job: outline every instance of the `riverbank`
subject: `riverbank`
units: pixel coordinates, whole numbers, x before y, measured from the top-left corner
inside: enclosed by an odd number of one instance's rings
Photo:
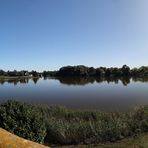
[[[41,77],[28,76],[0,76],[0,80],[9,80],[18,79],[16,80],[23,79],[28,79],[35,78],[39,78]]]
[[[138,137],[133,138],[129,138],[119,141],[118,141],[114,143],[99,144],[89,145],[76,145],[57,147],[58,148],[76,148],[74,147],[81,148],[148,148],[148,134],[141,134],[143,135],[139,135]]]
[[[28,78],[32,78],[32,76],[0,76],[0,80],[15,79],[21,79]]]
[[[120,141],[118,141],[114,143],[99,144],[85,145],[77,145],[59,146],[52,146],[50,147],[65,148],[76,148],[74,147],[81,148],[147,148],[148,146],[148,134],[144,134],[137,136],[137,137],[125,139]],[[16,147],[18,146],[22,148],[30,147],[33,148],[47,148],[47,147],[37,143],[24,139],[8,132],[7,131],[0,128],[0,147],[6,147],[8,144],[11,147]]]
[[[41,107],[43,106],[37,106],[16,101],[10,100],[0,105],[0,127],[1,127],[19,136],[36,142],[43,143],[50,145],[80,145],[78,144],[88,145],[106,143],[110,142],[114,143],[118,141],[126,139],[130,137],[136,137],[140,135],[148,132],[148,106],[138,108],[130,112],[126,113],[117,112],[109,113],[97,111],[84,111],[72,110],[59,106],[53,106],[49,107],[47,106]]]

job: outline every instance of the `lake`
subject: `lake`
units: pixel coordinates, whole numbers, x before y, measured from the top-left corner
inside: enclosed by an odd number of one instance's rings
[[[126,78],[114,79],[108,78],[110,79],[88,78],[71,78],[73,77],[65,78],[52,78],[42,79],[44,78],[36,79],[20,79],[0,80],[0,100],[1,102],[5,101],[9,99],[14,99],[27,102],[36,104],[55,105],[62,105],[68,108],[77,109],[90,109],[111,110],[115,111],[116,110],[128,110],[135,107],[143,105],[148,105],[148,78]]]

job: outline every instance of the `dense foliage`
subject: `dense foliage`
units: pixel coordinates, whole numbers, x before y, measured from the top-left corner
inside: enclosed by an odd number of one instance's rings
[[[15,101],[9,101],[0,105],[0,127],[4,128],[22,137],[33,140],[33,141],[42,142],[53,144],[77,144],[81,143],[86,144],[112,142],[129,137],[135,136],[141,133],[148,132],[148,107],[142,107],[133,111],[126,113],[108,113],[97,111],[86,111],[70,110],[63,107],[57,106],[50,106],[52,107],[44,106],[38,106],[30,105],[23,103]]]
[[[123,65],[123,67],[121,68],[113,67],[109,68],[103,67],[96,68],[83,66],[84,65],[80,65],[78,66],[68,66],[60,68],[61,69],[57,72],[57,76],[89,76],[106,77],[113,77],[130,76],[148,76],[148,67],[145,67],[143,66],[139,68],[135,68],[131,69],[127,65]]]
[[[0,127],[1,127],[15,134],[33,141],[42,142],[43,142],[44,138],[46,134],[46,130],[44,118],[43,113],[40,111],[39,111],[37,107],[27,104],[11,100],[9,101],[7,101],[7,102],[0,105]]]

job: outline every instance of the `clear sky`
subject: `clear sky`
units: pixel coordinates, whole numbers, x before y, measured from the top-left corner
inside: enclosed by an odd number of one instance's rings
[[[97,67],[102,66],[110,67],[113,66],[121,67],[124,63],[132,67],[138,67],[142,65],[148,65],[148,0],[0,0],[0,68],[7,70],[17,69],[18,70],[22,69],[35,70],[53,70],[66,65],[84,65]]]

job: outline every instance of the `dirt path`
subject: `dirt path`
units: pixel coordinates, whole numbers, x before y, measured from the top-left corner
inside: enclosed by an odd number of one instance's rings
[[[26,140],[15,135],[10,133],[5,130],[0,128],[0,148],[47,148],[47,147],[37,143],[27,140]]]

